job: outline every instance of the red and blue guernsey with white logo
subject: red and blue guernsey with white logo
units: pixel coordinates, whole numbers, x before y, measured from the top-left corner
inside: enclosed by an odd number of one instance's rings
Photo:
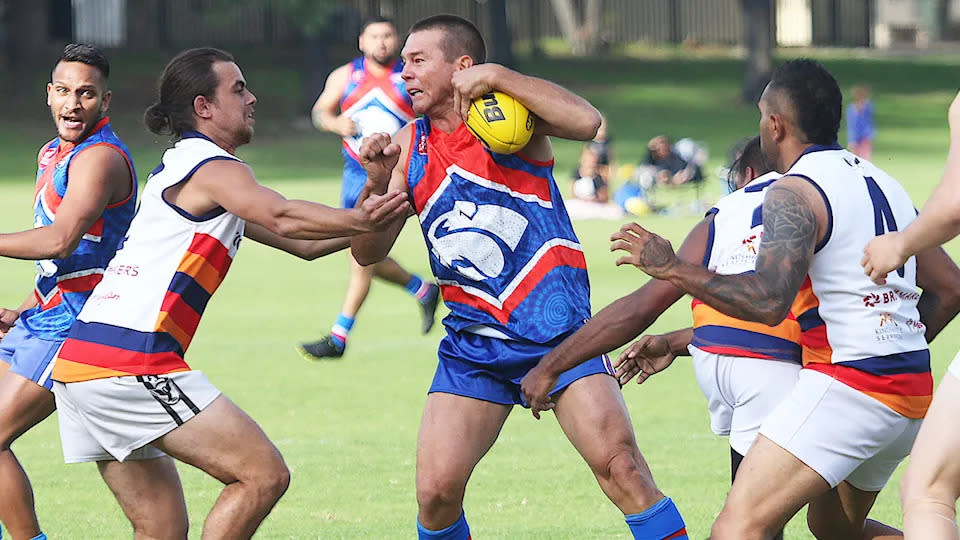
[[[443,322],[452,331],[483,329],[510,339],[539,343],[548,342],[581,326],[590,316],[589,285],[585,259],[552,174],[553,162],[536,162],[516,154],[498,154],[485,149],[463,124],[450,134],[432,128],[428,118],[418,118],[412,134],[407,180],[427,245],[432,269],[439,283],[444,301],[452,312]]]
[[[352,118],[357,126],[357,133],[353,136],[343,138],[343,152],[347,167],[355,167],[366,176],[356,159],[362,138],[376,132],[385,132],[392,135],[414,118],[415,114],[404,82],[401,77],[402,65],[399,61],[394,61],[383,76],[375,76],[366,66],[366,60],[362,56],[350,62],[350,71],[340,103],[341,114]]]
[[[96,285],[100,282],[109,263],[124,238],[136,210],[137,187],[136,174],[128,149],[112,130],[107,117],[99,121],[83,140],[77,143],[62,142],[58,137],[46,144],[39,155],[34,207],[34,226],[41,227],[52,225],[69,183],[69,168],[73,159],[85,149],[102,145],[114,148],[124,157],[130,170],[131,187],[129,196],[122,201],[109,205],[83,236],[74,252],[62,259],[37,261],[37,275],[34,293],[39,305],[22,313],[18,324],[41,339],[56,341],[65,339],[71,326]]]

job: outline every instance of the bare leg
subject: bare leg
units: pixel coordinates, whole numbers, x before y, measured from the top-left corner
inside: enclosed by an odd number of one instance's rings
[[[723,509],[713,525],[711,538],[718,540],[734,539],[739,540],[765,539],[771,537],[784,527],[789,520],[806,503],[829,489],[829,484],[816,472],[794,456],[762,435],[759,435],[738,469],[737,475]]]
[[[462,505],[467,482],[475,466],[493,445],[512,407],[446,393],[431,393],[427,399],[418,437],[416,486],[420,525],[431,530],[441,530],[454,524],[463,512]]]
[[[350,277],[344,302],[341,309],[341,313],[351,318],[355,318],[367,296],[370,288],[376,265],[364,267],[359,265],[352,256],[349,257],[350,265]]]
[[[603,491],[624,514],[636,514],[642,512],[664,497],[657,488],[650,470],[637,446],[633,428],[619,386],[614,378],[604,374],[596,374],[575,381],[558,396],[554,412],[565,434],[590,467]]]
[[[224,483],[225,487],[207,517],[202,538],[250,538],[289,486],[289,472],[279,452],[256,423],[225,396],[220,396],[211,405],[187,422],[152,444],[175,458],[200,469]]]
[[[9,372],[10,365],[0,361],[0,502],[0,519],[14,540],[29,539],[41,533],[35,510],[33,491],[26,473],[10,448],[11,444],[21,435],[50,415],[56,409],[52,392],[17,374]]]
[[[403,287],[409,282],[412,277],[410,273],[400,266],[394,259],[388,257],[374,265],[374,273],[376,277],[397,285]]]
[[[136,540],[178,540],[187,538],[189,524],[187,510],[179,477],[173,460],[169,456],[145,460],[132,460],[121,463],[116,461],[102,461],[97,463],[101,476],[114,494],[125,514],[133,526]]]
[[[905,474],[901,482],[900,497],[904,515],[905,538],[921,540],[959,539],[956,520],[956,502],[960,493],[960,461],[956,458],[960,450],[960,432],[956,428],[956,415],[960,408],[960,380],[948,370],[936,392],[930,408],[917,436]]]
[[[879,493],[859,490],[845,481],[836,487],[822,494],[810,502],[807,517],[809,530],[820,540],[836,539],[840,540],[860,538],[867,539],[898,539],[903,537],[901,532],[878,522],[866,519]]]

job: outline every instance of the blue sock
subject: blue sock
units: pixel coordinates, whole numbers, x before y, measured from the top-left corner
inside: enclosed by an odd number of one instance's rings
[[[465,518],[465,514],[462,513],[458,521],[445,529],[434,531],[426,529],[418,521],[417,526],[419,540],[470,540],[470,534],[469,527]]]
[[[341,349],[345,347],[348,335],[355,321],[355,319],[340,313],[337,318],[331,330],[331,338]]]
[[[625,515],[626,522],[635,539],[640,540],[688,540],[683,519],[670,497],[665,497],[640,514]]]
[[[29,540],[48,540],[46,535],[42,532],[40,534],[36,536]]]
[[[405,290],[412,295],[417,296],[424,284],[423,280],[419,276],[412,274],[410,279],[404,287]]]

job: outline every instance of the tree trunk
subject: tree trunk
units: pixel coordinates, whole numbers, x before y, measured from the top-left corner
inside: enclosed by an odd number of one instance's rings
[[[584,55],[584,50],[583,43],[579,35],[577,17],[572,0],[551,0],[561,31],[570,48],[572,53],[576,55]]]
[[[746,64],[742,92],[742,99],[747,103],[756,103],[770,79],[773,69],[773,61],[772,54],[774,39],[774,29],[772,20],[773,0],[740,0],[744,18],[745,37],[747,52]]]
[[[602,14],[602,0],[587,0],[585,14],[583,32],[584,37],[586,54],[591,55],[597,54],[601,52],[602,46],[601,20]]]
[[[487,2],[489,18],[492,29],[491,51],[490,60],[508,67],[513,67],[515,62],[513,51],[511,31],[507,21],[507,9],[506,0],[490,0]]]

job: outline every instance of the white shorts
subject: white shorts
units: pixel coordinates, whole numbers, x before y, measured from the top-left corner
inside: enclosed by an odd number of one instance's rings
[[[793,390],[768,417],[761,427],[761,434],[791,453],[823,477],[832,488],[845,480],[858,489],[877,493],[883,488],[898,465],[910,452],[922,420],[903,416],[877,400],[842,383],[825,374],[809,369],[803,369]]]
[[[201,371],[186,371],[157,376],[124,376],[69,383],[54,382],[54,390],[59,417],[59,426],[65,462],[70,463],[111,460],[147,459],[164,455],[149,444],[186,422],[214,401],[220,394]]]
[[[797,363],[775,360],[720,355],[704,351],[691,345],[687,348],[691,354],[697,381],[708,403],[712,431],[719,436],[729,436],[730,447],[744,456],[755,440],[765,418],[789,393],[796,383],[801,366]]]

